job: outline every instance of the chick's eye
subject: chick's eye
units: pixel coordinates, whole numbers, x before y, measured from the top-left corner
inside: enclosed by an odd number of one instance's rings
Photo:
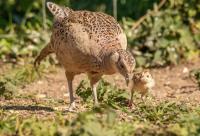
[[[147,74],[147,78],[150,78],[152,76],[148,75]]]

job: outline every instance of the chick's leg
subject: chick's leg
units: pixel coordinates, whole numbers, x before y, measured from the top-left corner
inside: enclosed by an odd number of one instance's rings
[[[131,90],[131,95],[130,102],[133,103],[133,94],[134,90]]]
[[[133,101],[133,97],[134,89],[131,89],[131,94],[130,99],[128,103],[128,106],[131,107],[132,107],[132,104],[134,104]]]
[[[72,85],[74,77],[74,74],[66,72],[66,74],[65,72],[68,84],[68,87],[70,99],[70,104],[68,110],[71,111],[75,108],[75,100],[74,102],[75,98],[74,100],[73,90],[73,86]]]
[[[146,92],[141,93],[141,99],[144,104],[145,102],[145,100],[147,96],[147,90],[144,91]]]

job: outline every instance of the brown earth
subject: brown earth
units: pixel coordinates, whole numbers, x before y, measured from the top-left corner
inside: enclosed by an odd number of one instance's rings
[[[153,90],[152,95],[156,97],[157,99],[162,100],[169,99],[178,101],[182,101],[190,103],[200,103],[200,91],[196,82],[194,78],[190,75],[190,71],[194,69],[200,68],[200,60],[196,60],[193,62],[186,62],[176,66],[168,66],[164,68],[158,68],[150,69],[151,72],[156,81],[156,85]],[[62,99],[68,101],[68,97],[69,95],[67,89],[67,82],[65,77],[64,70],[60,68],[58,68],[57,73],[47,75],[42,79],[26,86],[23,90],[23,92],[31,92],[41,96],[54,98],[58,99]],[[103,79],[115,85],[119,88],[126,88],[125,82],[122,76],[118,74],[114,74],[116,75],[108,76],[104,76]],[[87,76],[83,74],[76,76],[74,82],[74,89],[76,89],[79,84],[82,80],[87,80]]]
[[[0,106],[5,109],[17,112],[26,111],[30,112],[23,112],[23,114],[35,113],[39,116],[43,115],[47,116],[56,113],[50,112],[61,107],[67,107],[69,100],[69,95],[67,89],[67,83],[64,72],[63,68],[57,68],[56,72],[47,74],[39,80],[25,86],[20,89],[19,93],[26,97],[20,97],[9,100],[0,99]],[[190,76],[190,71],[194,69],[200,68],[200,59],[190,62],[180,64],[176,66],[169,66],[162,68],[158,68],[150,69],[151,72],[156,81],[156,85],[153,90],[152,94],[158,101],[162,101],[167,100],[178,102],[184,102],[190,105],[196,105],[200,104],[200,91],[198,86],[194,78]],[[119,88],[126,88],[124,80],[120,75],[116,74],[111,76],[104,76],[103,78],[107,81],[115,85]],[[78,86],[81,80],[88,79],[84,74],[82,74],[75,77],[74,84],[74,90]],[[79,111],[83,111],[87,106],[81,106],[80,102],[78,97],[76,95]],[[56,102],[52,100],[59,100]],[[55,107],[51,108],[53,104]],[[27,95],[31,95],[30,97]]]

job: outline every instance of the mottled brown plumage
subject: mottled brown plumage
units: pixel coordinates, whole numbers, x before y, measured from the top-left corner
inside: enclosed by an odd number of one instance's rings
[[[40,54],[35,61],[36,67],[44,57],[51,53],[55,53],[60,63],[64,66],[69,87],[70,95],[70,102],[73,107],[74,101],[72,83],[74,76],[81,73],[87,73],[89,77],[93,90],[94,98],[94,102],[98,103],[97,99],[96,90],[96,84],[103,74],[113,74],[118,72],[124,76],[127,81],[128,81],[130,77],[135,66],[135,61],[132,55],[126,50],[127,46],[127,39],[120,26],[114,18],[110,16],[103,13],[98,12],[82,11],[75,11],[69,8],[59,6],[48,1],[47,6],[50,11],[54,16],[54,22],[52,34],[51,39],[48,45],[42,50]]]

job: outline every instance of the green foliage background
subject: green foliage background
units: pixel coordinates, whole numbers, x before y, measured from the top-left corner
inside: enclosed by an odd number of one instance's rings
[[[160,66],[172,63],[175,64],[182,58],[191,58],[199,55],[200,41],[200,0],[166,0],[165,4],[159,10],[157,7],[159,0],[117,0],[117,16],[119,21],[127,34],[129,44],[133,53],[135,56],[139,66]],[[0,1],[0,9],[1,7],[0,16],[0,58],[4,61],[16,62],[21,57],[27,56],[34,57],[38,52],[48,41],[50,36],[49,34],[52,23],[52,15],[47,11],[45,11],[45,0],[8,0],[4,1]],[[82,9],[105,12],[111,15],[113,14],[113,1],[103,0],[54,0],[53,2],[70,7],[74,9]],[[141,17],[147,13],[146,17],[138,27],[133,29],[134,23]]]

